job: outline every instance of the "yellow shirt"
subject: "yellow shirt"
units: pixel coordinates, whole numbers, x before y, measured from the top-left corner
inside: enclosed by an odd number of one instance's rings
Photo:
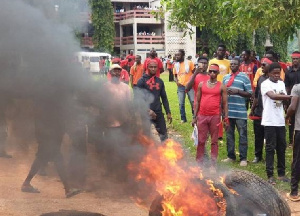
[[[223,81],[223,77],[227,74],[229,74],[231,72],[230,67],[230,61],[226,59],[220,60],[219,60],[216,58],[209,60],[209,64],[208,69],[211,64],[215,64],[219,65],[219,70],[220,72],[217,78],[217,82],[218,81],[222,82]]]
[[[257,86],[257,83],[260,76],[263,75],[262,68],[259,68],[256,73],[254,78],[253,83],[254,88],[258,87]],[[283,82],[285,78],[285,74],[283,70],[284,69],[281,69],[280,76],[280,77],[282,80]]]
[[[179,68],[179,72],[177,67],[178,67],[177,63],[175,63],[173,70],[173,74],[177,75],[178,83],[184,86],[188,83],[190,79],[193,74],[194,66],[193,62],[188,60],[187,62],[185,61],[180,63]],[[187,71],[187,67],[186,62],[188,65],[188,73]]]

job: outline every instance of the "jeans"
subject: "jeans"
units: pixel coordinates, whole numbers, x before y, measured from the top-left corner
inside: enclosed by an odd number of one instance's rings
[[[276,149],[277,159],[277,168],[278,176],[285,176],[285,160],[286,140],[286,136],[285,127],[283,126],[265,126],[266,149],[266,170],[268,178],[272,177],[273,176],[274,164],[274,159],[275,151]]]
[[[261,125],[261,119],[259,120],[254,120],[253,123],[254,128],[255,142],[255,157],[257,157],[260,161],[262,158],[263,149],[264,141],[264,126]]]
[[[209,133],[211,136],[211,161],[213,166],[217,165],[216,164],[217,159],[218,155],[218,132],[219,128],[218,125],[220,121],[220,115],[208,116],[199,115],[197,118],[198,136],[198,144],[197,149],[196,160],[202,163],[204,159],[205,149],[205,144],[207,140]]]
[[[247,152],[248,148],[247,137],[247,120],[241,119],[239,119],[229,118],[230,125],[229,128],[226,133],[227,137],[227,154],[228,158],[235,160],[236,160],[235,149],[235,128],[236,126],[239,134],[239,145],[240,161],[247,160]]]
[[[187,121],[185,109],[185,96],[186,98],[185,86],[180,85],[179,87],[178,85],[178,89],[177,91],[179,103],[181,118],[181,120],[185,122]],[[194,114],[193,110],[194,98],[194,91],[192,88],[188,93],[187,91],[188,98],[190,102],[192,110],[192,114]]]
[[[293,159],[292,164],[291,183],[291,195],[298,195],[298,186],[300,179],[300,131],[296,130],[295,131],[294,141],[293,148]]]
[[[293,142],[294,134],[295,120],[295,115],[293,115],[293,117],[292,115],[290,119],[289,132],[289,144],[293,144],[294,140]]]

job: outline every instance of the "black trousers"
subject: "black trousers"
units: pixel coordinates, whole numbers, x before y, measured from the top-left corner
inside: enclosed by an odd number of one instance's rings
[[[299,130],[295,130],[294,138],[293,151],[292,171],[291,176],[291,195],[298,195],[298,186],[300,179],[300,132]]]
[[[264,138],[264,126],[261,125],[261,120],[254,120],[253,123],[255,139],[255,157],[259,158],[261,161],[262,157],[263,150]]]
[[[293,117],[292,115],[290,119],[289,132],[289,144],[293,144],[294,140],[293,142],[294,137],[294,133],[295,119],[295,115],[293,115]]]
[[[154,125],[158,133],[159,133],[160,139],[162,142],[168,138],[166,124],[164,117],[164,114],[161,112],[155,112],[156,114],[157,115],[155,120],[152,120],[152,122]]]
[[[286,134],[285,127],[283,126],[265,126],[265,130],[266,146],[266,170],[268,178],[272,177],[273,176],[274,164],[274,156],[276,150],[277,158],[277,168],[278,176],[284,176],[285,174],[285,160],[286,140]]]
[[[174,81],[174,77],[172,69],[168,69],[169,71],[169,82],[170,82]]]

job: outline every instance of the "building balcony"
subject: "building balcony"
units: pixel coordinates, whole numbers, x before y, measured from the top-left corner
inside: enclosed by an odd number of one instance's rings
[[[120,22],[118,21],[134,18],[147,18],[147,19],[151,18],[155,18],[155,17],[152,13],[152,12],[156,12],[156,10],[151,10],[135,9],[137,10],[132,10],[124,12],[114,13],[114,22]]]
[[[93,46],[93,41],[92,37],[82,37],[81,40],[81,47],[88,47],[92,48],[94,45]],[[114,46],[116,47],[120,47],[120,43],[121,45],[120,40],[122,38],[118,37],[115,37],[114,42]]]
[[[93,47],[93,42],[92,37],[82,37],[81,40],[81,47]]]
[[[165,40],[164,36],[142,36],[138,35],[137,38],[137,44],[164,44],[165,42]],[[130,36],[126,37],[122,37],[121,40],[122,45],[127,45],[134,44],[134,38],[133,36]]]

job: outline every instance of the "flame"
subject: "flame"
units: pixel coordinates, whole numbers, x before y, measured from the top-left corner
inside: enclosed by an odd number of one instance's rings
[[[225,183],[225,177],[220,177],[220,181],[231,193],[235,195],[240,195],[233,189],[228,187]]]
[[[214,187],[213,181],[209,180],[204,181],[204,176],[200,167],[189,167],[182,159],[184,154],[180,144],[172,140],[168,140],[162,145],[156,146],[155,143],[143,135],[139,140],[143,145],[147,146],[147,153],[138,164],[130,163],[128,168],[135,176],[135,181],[142,182],[155,187],[155,190],[163,197],[162,202],[162,215],[165,216],[196,216],[201,215],[205,216],[226,215],[226,201],[223,197],[223,193]],[[134,199],[140,204],[141,200],[138,196]]]

